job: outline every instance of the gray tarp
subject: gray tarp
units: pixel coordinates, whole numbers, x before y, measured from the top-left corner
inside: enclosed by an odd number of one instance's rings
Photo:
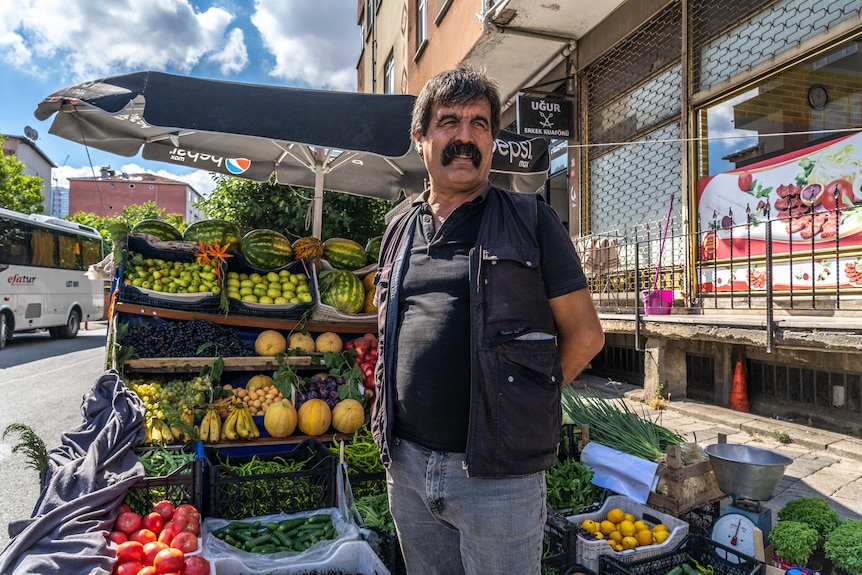
[[[9,526],[11,541],[0,555],[0,574],[109,574],[115,561],[114,553],[108,546],[106,536],[118,514],[119,507],[129,487],[144,475],[144,470],[132,449],[143,441],[145,408],[139,397],[127,388],[116,372],[109,371],[99,378],[92,390],[82,398],[83,424],[61,435],[61,446],[50,451],[50,462],[44,488],[30,519],[12,521]]]

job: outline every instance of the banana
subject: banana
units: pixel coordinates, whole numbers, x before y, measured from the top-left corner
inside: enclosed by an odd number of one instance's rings
[[[209,426],[209,422],[206,414],[202,419],[200,424],[197,428],[199,438],[201,441],[206,443],[210,441],[209,434],[210,427]]]
[[[227,440],[234,440],[238,439],[237,424],[238,412],[234,408],[225,419],[221,431],[222,437]]]
[[[195,421],[194,412],[190,409],[184,406],[183,411],[181,418],[184,423],[190,427],[194,427],[194,419]]]
[[[160,420],[151,420],[151,433],[150,435],[152,444],[162,444],[163,440],[161,431]]]
[[[243,407],[239,407],[234,410],[237,414],[237,421],[236,428],[238,436],[243,439],[247,439],[251,437],[251,430],[248,425],[248,421],[246,417],[247,410]]]
[[[172,431],[170,427],[163,420],[159,420],[158,426],[159,425],[162,438],[162,444],[166,444],[164,445],[175,443],[176,440]]]
[[[151,445],[154,444],[153,431],[153,419],[148,419],[145,425],[146,436],[144,442]]]
[[[212,442],[218,442],[221,438],[221,431],[222,421],[217,410],[213,409],[210,416],[210,437]]]
[[[251,431],[251,438],[255,439],[260,437],[260,431],[248,409],[244,409],[249,427]]]

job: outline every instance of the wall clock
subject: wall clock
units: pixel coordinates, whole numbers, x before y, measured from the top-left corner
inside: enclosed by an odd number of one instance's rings
[[[808,91],[808,102],[811,107],[816,110],[823,110],[827,105],[829,101],[829,95],[826,87],[820,84],[813,84]]]

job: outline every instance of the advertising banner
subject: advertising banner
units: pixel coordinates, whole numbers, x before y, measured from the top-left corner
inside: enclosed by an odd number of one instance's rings
[[[776,290],[792,290],[862,286],[862,257],[848,257],[862,250],[862,133],[844,137],[700,180],[698,184],[697,216],[700,230],[701,289],[705,291],[765,289],[765,262],[767,229],[771,231],[773,284]]]

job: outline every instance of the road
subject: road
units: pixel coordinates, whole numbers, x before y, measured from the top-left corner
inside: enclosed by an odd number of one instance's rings
[[[16,335],[0,353],[0,434],[12,423],[23,423],[31,427],[50,450],[60,445],[61,434],[82,423],[81,402],[83,395],[90,390],[104,371],[105,347],[107,328],[105,322],[89,322],[86,330],[82,329],[76,338],[69,340],[54,340],[46,333]],[[11,434],[0,441],[0,549],[9,543],[7,526],[10,521],[30,517],[40,493],[38,473],[27,466],[27,458],[21,453],[11,452],[19,440],[18,434]]]

